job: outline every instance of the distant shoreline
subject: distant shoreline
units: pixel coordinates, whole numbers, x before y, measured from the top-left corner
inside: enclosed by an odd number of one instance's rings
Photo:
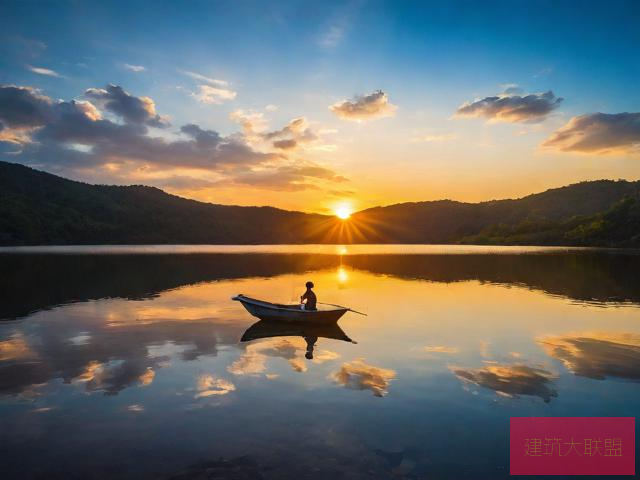
[[[640,254],[640,249],[630,248],[568,246],[466,245],[434,244],[266,244],[208,245],[204,244],[192,245],[108,245],[44,245],[22,246],[0,246],[0,254],[42,254],[75,255],[142,255],[231,254],[301,254],[342,256],[363,255],[512,255],[578,253],[598,252],[607,253]]]

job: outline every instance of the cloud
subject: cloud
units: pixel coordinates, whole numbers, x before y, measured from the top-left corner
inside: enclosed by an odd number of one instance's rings
[[[445,142],[454,140],[458,138],[456,134],[450,133],[445,134],[430,134],[420,135],[413,138],[413,141],[418,142],[432,143],[441,142]]]
[[[229,114],[229,118],[236,123],[238,123],[243,129],[244,135],[250,140],[257,136],[260,133],[267,129],[267,124],[263,113],[250,110],[237,109]]]
[[[358,359],[351,362],[345,363],[341,366],[340,370],[332,374],[331,377],[335,382],[347,388],[358,390],[370,390],[376,397],[382,397],[387,394],[390,381],[395,378],[396,372],[390,369],[385,369],[366,364],[362,359]]]
[[[451,368],[454,375],[465,382],[477,385],[493,390],[499,394],[506,396],[515,397],[522,395],[536,396],[548,403],[552,397],[557,397],[557,393],[553,386],[552,381],[554,377],[551,373],[543,369],[530,367],[526,365],[502,365],[496,364],[477,369]]]
[[[53,70],[41,67],[36,67],[28,65],[27,68],[32,72],[41,75],[59,78],[62,78],[62,75]]]
[[[310,127],[305,117],[300,117],[292,120],[282,129],[266,133],[261,136],[266,140],[271,141],[274,148],[285,150],[293,149],[302,144],[307,144],[317,140],[318,136]]]
[[[544,337],[537,340],[549,355],[561,361],[565,367],[576,375],[600,380],[610,377],[640,381],[640,334],[627,333],[588,332],[585,333],[551,337]]]
[[[213,87],[209,85],[198,85],[198,91],[191,94],[198,102],[209,104],[221,104],[226,101],[235,99],[237,95],[237,92],[226,88],[217,87]]]
[[[209,77],[193,71],[182,71],[180,72],[198,82],[197,91],[191,93],[191,96],[201,103],[210,104],[221,104],[227,101],[233,100],[237,97],[237,92],[229,88],[229,82],[219,79]]]
[[[133,72],[138,73],[145,71],[146,71],[146,67],[139,65],[134,65],[126,63],[124,63],[123,66],[126,69]]]
[[[119,86],[111,85],[104,89],[91,88],[84,93],[87,100],[55,101],[30,87],[0,86],[0,139],[4,142],[0,155],[11,156],[11,160],[55,171],[60,174],[95,178],[99,175],[101,183],[127,183],[135,176],[138,181],[185,190],[220,187],[225,185],[242,185],[282,191],[294,191],[319,188],[318,182],[341,182],[347,180],[329,168],[303,159],[291,159],[285,154],[315,140],[316,136],[304,118],[295,119],[280,130],[258,132],[260,117],[236,113],[243,126],[244,135],[221,136],[218,132],[193,124],[183,125],[179,130],[159,136],[151,135],[148,126],[169,126],[162,116],[158,114],[152,98],[132,96]],[[250,142],[256,139],[269,145],[268,151],[257,151]],[[190,187],[189,178],[195,179]]]
[[[543,147],[552,148],[560,151],[593,154],[603,154],[636,152],[640,151],[640,113],[625,113],[614,114],[595,113],[572,117],[567,124],[555,132],[543,143]]]
[[[379,118],[390,117],[394,116],[397,109],[397,106],[390,103],[387,94],[380,89],[368,95],[363,95],[357,96],[351,100],[345,100],[332,105],[328,108],[341,119],[353,121],[364,121]]]
[[[289,164],[273,168],[243,172],[237,174],[233,177],[233,181],[238,184],[249,185],[258,188],[264,188],[285,191],[298,191],[308,189],[319,189],[312,180],[322,180],[341,183],[349,180],[332,170],[309,161],[295,161]]]
[[[108,162],[130,160],[185,167],[215,168],[225,166],[245,164],[258,164],[269,159],[270,156],[256,152],[241,141],[233,138],[223,138],[217,132],[202,129],[196,125],[184,125],[180,131],[186,139],[168,140],[162,137],[153,137],[148,135],[147,125],[166,125],[161,117],[156,113],[153,101],[147,97],[133,97],[120,87],[111,85],[106,89],[88,89],[85,96],[95,101],[96,105],[88,101],[53,101],[32,88],[9,86],[0,87],[0,121],[6,128],[37,128],[22,153],[26,163],[57,163],[87,167]],[[102,117],[98,105],[126,122],[118,123]],[[73,144],[86,145],[88,149],[82,150],[71,148]]]
[[[50,121],[53,116],[53,103],[51,99],[41,94],[40,91],[31,87],[25,87],[8,85],[6,86],[0,86],[0,122],[6,127],[21,128],[36,127],[41,126]]]
[[[214,86],[218,86],[225,87],[229,85],[229,82],[225,81],[226,80],[217,79],[205,76],[196,72],[188,71],[180,71],[185,75],[197,81],[205,83]]]
[[[316,149],[328,151],[333,151],[330,145],[319,145],[320,136],[314,131],[305,117],[300,117],[292,119],[287,125],[280,129],[272,131],[267,131],[267,123],[262,112],[237,110],[230,114],[230,119],[242,126],[244,135],[248,142],[256,146],[266,143],[270,150],[274,149],[277,151],[291,151],[312,145]]]
[[[552,91],[542,93],[523,95],[515,94],[517,86],[509,85],[505,91],[501,94],[465,103],[458,108],[454,116],[456,118],[485,118],[497,122],[535,122],[544,120],[552,111],[559,107],[563,99],[555,96]]]
[[[273,112],[278,110],[279,107],[277,105],[271,104],[269,104],[265,106],[265,110],[269,112]]]
[[[104,89],[91,88],[86,90],[84,95],[101,107],[119,116],[129,123],[140,124],[144,124],[156,127],[163,127],[167,126],[167,121],[159,116],[156,112],[155,104],[151,98],[147,97],[137,97],[132,95],[125,91],[122,87],[111,84]]]

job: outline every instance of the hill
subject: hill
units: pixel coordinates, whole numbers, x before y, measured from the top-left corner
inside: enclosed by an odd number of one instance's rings
[[[368,209],[357,213],[344,223],[331,216],[288,211],[270,207],[245,207],[210,204],[174,196],[153,187],[91,185],[66,179],[17,164],[0,162],[0,245],[139,244],[285,244],[308,243],[469,243],[492,244],[640,246],[640,182],[602,180],[575,184],[516,199],[469,203],[448,200],[399,204]]]
[[[317,241],[319,237],[306,234],[313,231],[316,225],[330,224],[336,221],[331,217],[287,211],[269,207],[246,207],[215,205],[177,197],[154,187],[140,186],[115,186],[91,185],[66,179],[17,164],[0,162],[0,245],[91,244],[256,244],[303,243]]]
[[[374,243],[389,243],[443,244],[456,243],[555,245],[637,245],[640,228],[637,224],[638,208],[640,204],[640,182],[600,180],[575,184],[516,199],[499,200],[477,203],[465,203],[448,200],[399,204],[365,210],[354,215],[353,221],[369,227],[361,229],[366,233],[367,241]],[[614,230],[618,233],[608,236]]]

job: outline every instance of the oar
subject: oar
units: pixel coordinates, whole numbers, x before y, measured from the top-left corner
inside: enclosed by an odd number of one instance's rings
[[[358,314],[365,316],[369,316],[365,313],[364,313],[354,310],[350,308],[335,304],[326,303],[322,302],[316,302],[319,304],[337,307],[342,308],[346,308],[347,310],[352,312]]]

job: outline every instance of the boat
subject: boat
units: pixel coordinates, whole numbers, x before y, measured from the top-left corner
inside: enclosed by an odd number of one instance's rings
[[[307,338],[315,337],[339,340],[351,343],[355,343],[340,327],[337,323],[323,324],[319,323],[285,322],[276,322],[260,320],[249,327],[242,336],[241,342],[245,342],[267,338],[297,336]]]
[[[291,322],[298,322],[322,324],[329,324],[336,323],[350,309],[339,305],[333,305],[326,307],[322,307],[317,310],[302,310],[299,304],[278,304],[256,299],[240,294],[231,298],[232,300],[239,301],[250,314],[264,321]]]

